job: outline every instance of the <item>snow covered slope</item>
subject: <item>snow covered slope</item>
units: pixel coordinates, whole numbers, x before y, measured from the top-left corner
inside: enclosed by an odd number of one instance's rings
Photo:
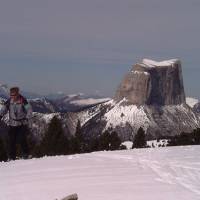
[[[144,106],[139,107],[135,105],[128,105],[124,106],[123,103],[127,103],[125,99],[118,103],[113,102],[115,101],[110,101],[111,105],[114,105],[112,109],[111,109],[104,115],[106,119],[107,123],[107,127],[105,128],[109,128],[110,126],[115,127],[120,125],[123,126],[127,123],[128,123],[135,126],[134,127],[135,129],[139,129],[140,127],[144,127],[145,129],[146,130],[149,125],[150,121],[147,116],[144,109]]]
[[[199,100],[195,98],[190,97],[186,97],[186,103],[192,108],[193,108],[195,104],[199,103]]]
[[[200,115],[192,110],[187,104],[173,105],[158,106],[144,105],[139,106],[130,104],[125,98],[119,102],[112,100],[103,104],[95,109],[93,113],[95,113],[92,118],[87,121],[86,122],[83,127],[84,133],[88,135],[97,135],[101,132],[107,130],[111,128],[116,131],[123,141],[132,140],[138,129],[141,127],[145,130],[148,140],[156,139],[156,138],[176,135],[182,132],[191,132],[198,127],[200,127]]]
[[[3,105],[6,100],[6,99],[0,97],[0,109],[1,109]]]
[[[58,109],[54,102],[46,98],[36,98],[34,99],[29,99],[29,101],[32,107],[34,112],[45,113],[53,113],[58,111]]]
[[[5,84],[1,84],[0,82],[0,97],[5,98],[7,98],[9,95],[9,87]]]
[[[88,154],[54,157],[45,157],[41,159],[21,160],[4,163],[0,163],[0,200],[51,200],[60,199],[72,193],[77,193],[80,200],[123,200],[121,199],[131,200],[200,200],[200,159],[199,154],[200,150],[200,146],[186,146],[184,147],[177,147],[150,149],[142,149],[121,151],[105,152],[97,152]]]

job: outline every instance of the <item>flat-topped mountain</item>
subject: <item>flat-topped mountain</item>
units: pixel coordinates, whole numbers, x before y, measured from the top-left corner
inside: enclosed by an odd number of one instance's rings
[[[159,62],[154,61],[146,59],[143,59],[142,62],[135,64],[129,73],[125,77],[119,87],[117,91],[114,99],[118,102],[124,98],[131,104],[140,105],[148,104],[146,105],[175,105],[185,103],[185,95],[183,83],[181,64],[180,60],[175,59]]]
[[[142,61],[134,65],[129,73],[124,78],[117,90],[114,99],[101,105],[101,108],[97,107],[94,111],[93,117],[88,120],[82,127],[86,135],[98,135],[102,132],[108,129],[112,129],[116,131],[122,140],[131,140],[139,128],[142,127],[145,131],[149,139],[168,136],[172,136],[184,132],[190,132],[200,126],[200,114],[196,111],[199,109],[194,109],[187,105],[186,102],[182,74],[181,63],[179,59],[174,59],[160,62],[152,61],[154,60],[143,59]]]

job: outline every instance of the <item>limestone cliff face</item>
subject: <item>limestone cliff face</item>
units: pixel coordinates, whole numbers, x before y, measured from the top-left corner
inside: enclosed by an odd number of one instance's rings
[[[151,60],[143,59],[143,61],[134,65],[131,71],[127,74],[119,87],[117,91],[114,99],[118,102],[124,98],[126,98],[130,104],[142,105],[146,104],[147,105],[175,105],[185,103],[185,95],[184,91],[182,74],[181,63],[180,61],[176,59],[165,61],[160,62],[156,62]]]

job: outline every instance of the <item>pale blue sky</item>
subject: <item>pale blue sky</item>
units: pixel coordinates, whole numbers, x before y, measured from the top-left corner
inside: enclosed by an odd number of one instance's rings
[[[131,65],[135,63],[144,57],[159,60],[173,58],[177,58],[181,59],[183,66],[184,85],[187,96],[192,96],[200,98],[199,86],[200,82],[200,25],[199,21],[200,17],[200,0],[194,0],[87,0],[36,0],[32,1],[26,0],[0,0],[0,82],[12,85],[19,85],[25,90],[45,94],[60,91],[68,93],[75,93],[80,92],[91,94],[98,92],[103,95],[112,97],[115,91],[123,77],[131,67]]]

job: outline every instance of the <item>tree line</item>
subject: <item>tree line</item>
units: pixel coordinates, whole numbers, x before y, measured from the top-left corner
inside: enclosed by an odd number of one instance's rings
[[[87,153],[95,151],[111,150],[120,150],[127,148],[121,144],[122,142],[116,131],[109,129],[100,134],[96,137],[91,137],[89,138],[84,136],[81,129],[81,125],[80,121],[78,121],[75,133],[75,135],[66,135],[62,127],[62,123],[60,119],[55,116],[51,120],[47,129],[40,143],[35,142],[31,134],[28,135],[28,142],[31,156],[36,158],[46,156],[65,155],[81,153]],[[200,144],[200,127],[191,133],[181,133],[180,135],[174,136],[169,138],[168,146],[191,145]],[[143,128],[139,128],[136,134],[133,139],[133,144],[132,148],[146,148],[147,144],[145,132]],[[0,161],[5,161],[8,159],[7,154],[7,145],[5,141],[0,138]],[[20,149],[18,149],[18,154],[20,154]]]

